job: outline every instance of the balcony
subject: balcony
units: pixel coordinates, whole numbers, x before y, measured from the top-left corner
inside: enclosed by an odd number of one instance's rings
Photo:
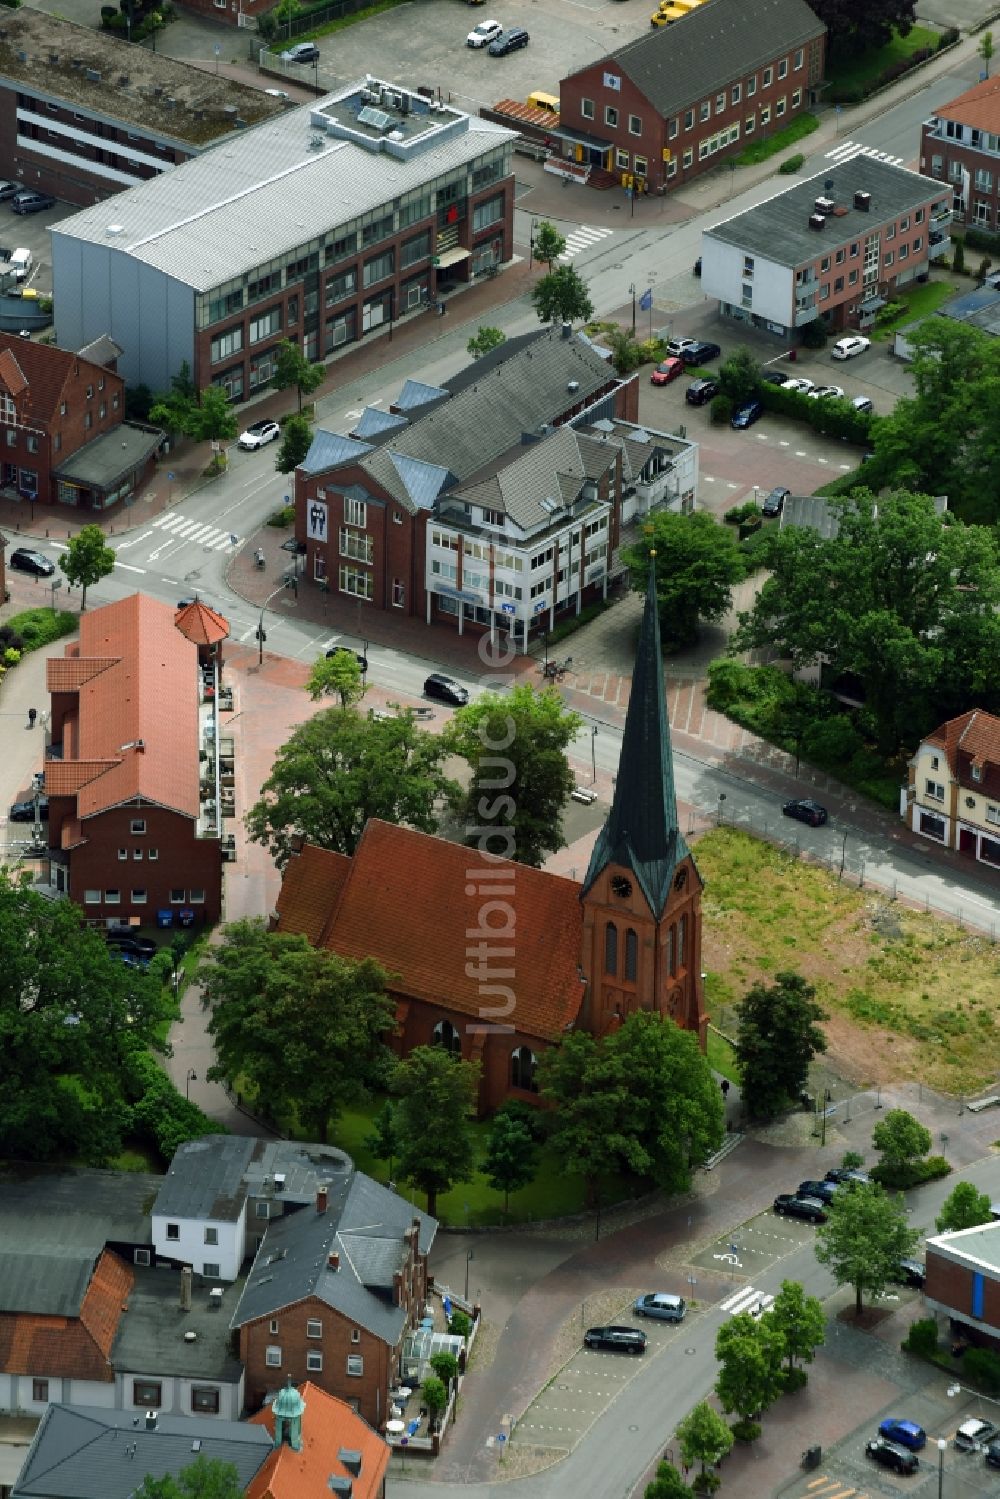
[[[951,254],[952,242],[948,234],[932,233],[929,235],[928,252],[928,259],[933,262]]]

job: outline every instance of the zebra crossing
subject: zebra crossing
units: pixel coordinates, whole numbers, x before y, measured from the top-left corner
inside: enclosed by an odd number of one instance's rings
[[[582,225],[566,235],[566,250],[558,257],[560,262],[567,262],[578,254],[612,234],[613,230],[609,228],[593,228]]]
[[[177,512],[166,512],[152,519],[150,524],[168,534],[168,539],[198,544],[208,550],[234,550],[234,541],[232,533],[227,529],[205,524],[197,518],[192,518]]]
[[[774,1301],[774,1295],[759,1292],[753,1286],[747,1286],[736,1292],[720,1303],[720,1309],[729,1313],[733,1316],[748,1312],[755,1318],[759,1317],[770,1308]]]
[[[837,165],[843,165],[860,156],[895,166],[904,166],[904,158],[892,155],[888,153],[852,140],[845,140],[825,154],[826,158],[831,160]]]

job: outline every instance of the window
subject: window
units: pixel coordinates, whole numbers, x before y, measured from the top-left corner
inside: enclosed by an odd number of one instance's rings
[[[746,80],[746,97],[751,98],[756,94],[757,88],[757,80],[756,73]]]
[[[86,387],[86,399],[89,400],[93,398],[94,390],[93,384]]]
[[[801,88],[794,91],[791,97],[791,107],[794,109],[800,108],[802,101],[802,92]]]
[[[900,262],[908,258],[909,248],[906,244],[899,245],[898,254],[898,258]]]
[[[909,230],[910,224],[910,220],[909,215],[904,215],[900,221],[900,231],[905,232]]]
[[[312,1372],[320,1372],[323,1368],[323,1353],[317,1350],[309,1350],[307,1353],[307,1371]]]
[[[489,228],[502,221],[504,214],[504,198],[501,194],[475,206],[473,214],[473,228],[476,233]]]
[[[605,956],[604,967],[605,973],[612,976],[617,975],[618,967],[618,933],[615,924],[608,922],[605,928]]]
[[[820,273],[828,273],[831,267],[831,260],[829,256],[826,256],[821,259],[820,266]]]
[[[769,67],[763,70],[762,83],[762,87],[766,89],[771,86],[773,78],[773,69]]]
[[[687,169],[691,167],[693,163],[693,148],[686,148],[683,155],[683,168]]]
[[[364,1359],[362,1355],[352,1354],[347,1356],[346,1365],[346,1372],[348,1376],[355,1377],[361,1377],[364,1373]]]
[[[258,1219],[269,1219],[268,1203],[265,1201],[258,1201],[255,1205],[255,1214]]]
[[[364,225],[362,231],[362,246],[368,247],[391,235],[394,229],[394,219],[392,213],[371,220]]]
[[[710,101],[703,101],[699,107],[699,120],[705,123],[710,117],[711,109],[711,105]]]
[[[185,904],[186,893],[183,887],[174,887],[170,889],[169,898],[171,904]]]
[[[142,861],[143,857],[143,851],[140,847],[133,849],[133,861]],[[120,856],[121,858],[121,851]]]
[[[679,123],[677,117],[673,117],[669,122],[668,127],[668,139],[675,139],[678,133]]]
[[[450,1054],[456,1056],[461,1054],[461,1036],[454,1024],[446,1019],[437,1023],[432,1034],[432,1042],[435,1046],[439,1046]]]
[[[913,251],[916,255],[922,248],[922,236],[917,236],[914,240],[912,246]]]
[[[207,1245],[218,1245],[219,1241],[217,1228],[213,1227],[206,1227],[204,1230],[204,1238],[203,1242]]]
[[[731,91],[731,102],[733,106],[738,105],[741,101],[741,87],[738,83],[733,85]]]
[[[344,516],[345,524],[361,528],[366,527],[366,502],[358,499],[344,496]]]
[[[220,1392],[217,1388],[200,1386],[192,1386],[191,1395],[191,1408],[194,1413],[218,1414],[220,1410]]]
[[[118,850],[118,857],[119,861],[127,861],[128,857],[128,851],[125,847]]]
[[[341,273],[328,278],[325,285],[325,305],[330,308],[357,290],[357,271],[352,268]]]
[[[896,233],[896,225],[890,224],[885,231],[885,239],[888,241],[894,240]]]
[[[130,833],[134,836],[144,835],[146,832],[146,823],[144,819],[133,819],[130,823]]]
[[[359,1328],[353,1328],[351,1334],[351,1340],[352,1344],[360,1344],[361,1340],[361,1332]]]
[[[981,782],[982,778],[982,765],[978,764],[974,764],[970,767],[972,780],[976,782]]]
[[[928,778],[925,782],[925,794],[929,797],[940,800],[944,800],[945,790],[944,785]]]
[[[754,132],[756,123],[755,115],[750,115],[746,117],[744,125],[745,134],[749,135]]]
[[[93,413],[89,411],[85,414],[84,423],[85,430],[93,427]]]
[[[843,292],[845,285],[845,279],[843,276],[839,276],[834,280],[833,289],[835,294]]]
[[[618,111],[616,107],[612,106],[606,106],[604,112],[604,117],[605,125],[612,128],[616,128],[618,124]]]
[[[431,253],[431,234],[428,230],[413,237],[402,244],[400,251],[400,263],[402,268],[407,268],[429,257]]]
[[[322,1323],[321,1319],[309,1318],[306,1324],[306,1336],[310,1338],[318,1338],[322,1337]]]
[[[639,137],[642,133],[642,121],[639,115],[629,114],[629,133]]]
[[[97,905],[101,903],[101,894],[100,890],[95,890],[91,889],[84,892],[84,905]]]
[[[269,1322],[269,1333],[273,1336],[277,1335],[279,1331],[279,1323],[277,1319],[271,1319]]]
[[[281,1367],[282,1359],[282,1355],[280,1346],[274,1345],[269,1345],[266,1350],[265,1361],[267,1367],[272,1367],[276,1368]]]
[[[775,106],[775,117],[782,117],[786,111],[786,98],[783,96],[777,100]]]
[[[394,579],[392,586],[392,606],[395,608],[401,608],[405,607],[405,585],[403,580],[398,579]]]
[[[678,163],[676,157],[673,157],[667,165],[667,177],[671,178],[676,175],[678,168]]]
[[[43,1403],[48,1401],[49,1395],[49,1381],[46,1379],[33,1379],[32,1384],[32,1400],[36,1403]]]
[[[151,848],[147,850],[147,859],[151,861],[158,860],[158,848]]]
[[[234,354],[243,348],[243,325],[238,325],[213,338],[211,342],[211,360],[213,364]]]
[[[105,889],[104,896],[105,904],[120,904],[121,898],[121,894],[120,889],[116,888]]]
[[[687,925],[687,915],[682,915],[678,923],[677,932],[677,962],[678,968],[683,968],[685,960],[685,952]]]
[[[282,310],[280,306],[276,306],[258,317],[251,320],[249,327],[249,343],[252,345],[265,339],[280,331],[282,327]]]
[[[940,767],[939,756],[931,756],[931,769],[938,770]]]
[[[859,273],[857,269],[852,269],[849,274],[848,280],[848,284],[852,286],[857,285],[859,278]]]
[[[527,1091],[538,1092],[538,1084],[536,1078],[537,1058],[527,1045],[514,1049],[511,1055],[511,1086]]]
[[[179,1223],[168,1223],[166,1226],[166,1236],[169,1241],[177,1241],[180,1237]]]
[[[201,1272],[204,1279],[216,1279],[220,1278],[221,1270],[220,1264],[216,1262],[203,1262]]]
[[[147,891],[145,887],[132,888],[131,895],[131,901],[133,905],[145,904],[147,901]]]
[[[846,250],[842,247],[835,252],[835,263],[838,265],[843,264],[846,258]]]
[[[638,939],[636,931],[630,928],[626,932],[625,965],[625,976],[626,981],[634,983],[637,979],[638,951]]]
[[[787,58],[781,60],[778,65],[778,79],[781,80],[787,76],[788,68],[788,63]]]
[[[666,950],[665,954],[666,968],[669,975],[674,975],[676,971],[675,956],[675,929],[672,925],[667,931],[666,940]]]
[[[621,170],[628,170],[630,163],[630,157],[628,152],[620,149],[616,149],[615,154],[615,159],[616,167]]]
[[[685,112],[684,119],[684,130],[686,131],[692,129],[694,124],[694,113],[693,109],[689,109]]]
[[[726,95],[724,91],[716,95],[715,108],[715,112],[718,114],[725,111],[726,103]]]
[[[148,1267],[151,1263],[151,1253],[149,1249],[143,1248],[135,1248],[133,1252],[133,1262],[138,1265]]]
[[[641,178],[645,178],[648,173],[648,165],[647,158],[642,156],[636,155],[634,158],[634,171],[635,175]]]
[[[822,284],[819,290],[819,300],[822,301],[829,299],[830,293],[830,288],[829,284]]]
[[[925,811],[921,811],[919,831],[944,842],[945,834],[945,824],[943,819]]]
[[[754,273],[755,263],[754,257],[745,254],[743,264],[743,269],[742,273],[744,278],[752,278]]]
[[[339,530],[339,555],[372,565],[374,558],[374,539],[366,533],[352,530],[342,526]]]
[[[162,1387],[160,1382],[135,1379],[133,1383],[133,1404],[150,1409],[158,1409],[162,1403]]]
[[[395,262],[394,251],[390,249],[363,263],[362,281],[363,287],[368,288],[380,281],[392,276],[394,272]]]
[[[584,119],[590,120],[594,120],[594,101],[586,98],[581,98],[581,114]]]
[[[925,213],[925,209],[921,208],[915,211],[915,223],[919,224],[924,221]]]
[[[760,120],[762,127],[766,127],[770,123],[771,113],[770,105],[762,105],[760,111]]]

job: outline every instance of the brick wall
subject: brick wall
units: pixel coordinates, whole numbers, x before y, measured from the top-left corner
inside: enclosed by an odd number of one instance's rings
[[[947,1311],[976,1320],[980,1327],[968,1330],[978,1333],[977,1341],[989,1341],[991,1330],[995,1333],[995,1341],[1000,1339],[1000,1275],[983,1275],[981,1291],[982,1300],[980,1313],[976,1309],[975,1272],[972,1267],[958,1263],[944,1256],[929,1246],[926,1258],[926,1281],[924,1293],[928,1302],[937,1302]]]
[[[941,183],[942,188],[954,197],[963,199],[963,208],[956,218],[967,226],[995,232],[1000,225],[1000,157],[961,141],[938,136],[925,124],[922,129],[920,165],[921,172]],[[961,176],[953,177],[953,169],[963,167],[969,173],[969,187],[966,193]],[[977,172],[987,173],[989,182],[977,186]]]
[[[154,925],[158,908],[179,910],[183,907],[193,909],[197,925],[217,920],[221,914],[221,852],[218,840],[195,838],[193,821],[167,809],[144,804],[142,808],[117,807],[87,819],[81,824],[86,841],[69,850],[69,894],[87,919],[125,921],[136,916],[145,925]],[[58,848],[63,817],[75,815],[75,798],[50,798],[49,847]],[[104,891],[119,889],[119,903],[89,904],[84,897],[88,890]],[[131,834],[130,821],[138,816],[145,820],[145,835]],[[195,904],[189,899],[192,891],[204,890],[204,901]],[[147,892],[144,903],[131,900],[132,892],[143,889]],[[172,890],[184,891],[183,903],[171,901]],[[127,858],[119,859],[120,850],[125,850]]]

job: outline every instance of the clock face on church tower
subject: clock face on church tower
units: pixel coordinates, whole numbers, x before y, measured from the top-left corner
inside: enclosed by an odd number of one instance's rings
[[[620,874],[612,877],[610,884],[612,893],[617,897],[622,899],[626,899],[631,896],[632,890],[632,884],[630,880]]]

